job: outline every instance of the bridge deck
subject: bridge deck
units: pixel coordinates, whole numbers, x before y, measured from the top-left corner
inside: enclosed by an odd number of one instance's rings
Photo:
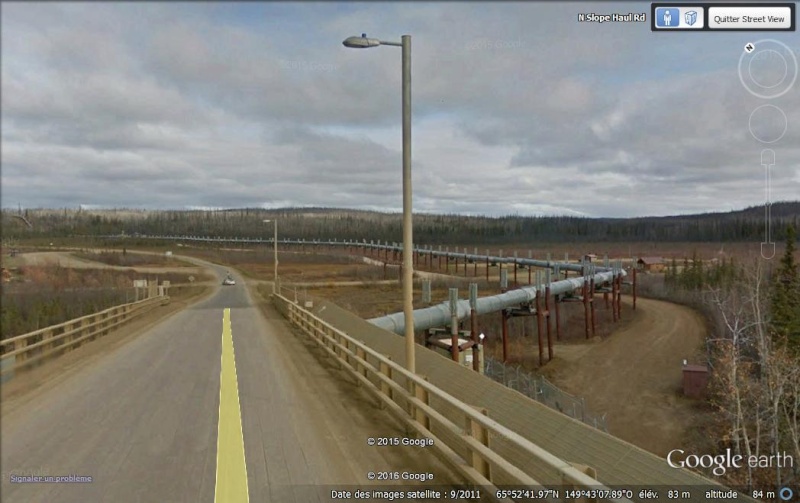
[[[211,502],[215,499],[223,308],[230,308],[250,502],[298,502],[328,501],[331,485],[366,484],[368,470],[405,469],[436,471],[441,485],[455,483],[444,466],[418,449],[369,447],[365,440],[371,436],[401,435],[401,431],[361,390],[335,376],[288,328],[284,320],[270,308],[264,316],[252,303],[244,286],[222,288],[210,299],[178,313],[78,371],[38,392],[36,399],[2,410],[2,500],[9,503],[30,501]],[[93,483],[10,484],[10,475],[91,475]]]

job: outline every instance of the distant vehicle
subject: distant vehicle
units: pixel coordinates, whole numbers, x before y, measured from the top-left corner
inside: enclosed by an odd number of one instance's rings
[[[231,285],[235,285],[236,283],[233,277],[229,274],[228,274],[226,278],[223,280],[222,285],[230,286]]]

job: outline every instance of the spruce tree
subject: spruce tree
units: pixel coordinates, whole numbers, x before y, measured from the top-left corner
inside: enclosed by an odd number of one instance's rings
[[[771,308],[772,320],[772,327],[778,337],[795,350],[800,352],[800,276],[798,272],[798,266],[794,261],[796,233],[794,227],[790,225],[787,230],[787,238],[785,251],[774,279]]]

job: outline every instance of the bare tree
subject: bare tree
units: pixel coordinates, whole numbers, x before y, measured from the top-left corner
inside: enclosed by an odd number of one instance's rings
[[[709,299],[717,314],[716,338],[710,340],[710,360],[714,368],[715,402],[724,426],[723,440],[737,453],[748,457],[770,455],[777,461],[784,452],[791,452],[795,459],[800,460],[800,431],[798,425],[800,402],[800,366],[785,344],[779,343],[770,327],[769,300],[766,275],[761,261],[757,260],[744,270],[740,280],[728,287],[709,290]],[[732,473],[732,482],[743,482],[749,487],[762,484],[781,485],[786,479],[781,462],[775,462],[773,476],[765,470],[755,471],[748,462],[746,480],[734,480],[738,477]]]

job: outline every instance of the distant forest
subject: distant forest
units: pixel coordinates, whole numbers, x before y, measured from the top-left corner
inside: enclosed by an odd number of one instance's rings
[[[272,210],[246,209],[205,211],[151,210],[3,210],[3,238],[91,236],[116,234],[177,235],[253,238],[270,238],[273,231],[271,224],[262,223],[264,219],[278,219],[280,239],[374,239],[399,243],[402,239],[402,214],[323,208],[295,208]],[[415,214],[414,219],[414,241],[419,244],[448,244],[477,245],[497,243],[510,244],[578,242],[735,242],[763,240],[765,231],[764,206],[729,212],[662,217],[614,218],[587,218],[568,216],[525,216],[479,217],[448,214]],[[772,204],[772,242],[783,242],[789,223],[800,229],[800,201]]]

